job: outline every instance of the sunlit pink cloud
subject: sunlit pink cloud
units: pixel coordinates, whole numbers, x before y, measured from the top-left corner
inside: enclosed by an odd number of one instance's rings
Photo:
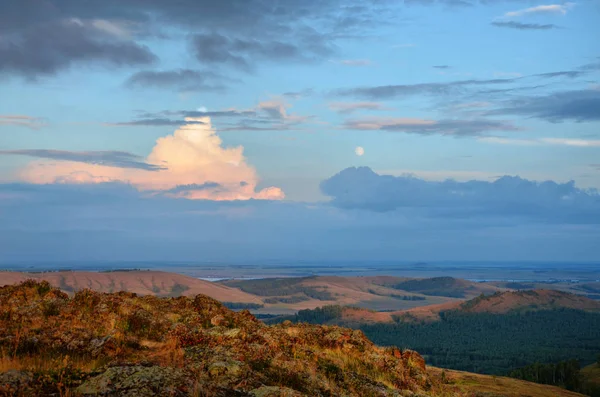
[[[69,161],[43,160],[34,161],[19,172],[20,178],[28,182],[37,184],[60,183],[98,183],[115,181],[128,183],[143,191],[153,194],[163,194],[191,199],[234,200],[262,199],[279,200],[285,197],[284,193],[279,187],[268,187],[256,192],[259,179],[255,169],[246,162],[242,146],[232,147],[224,147],[222,141],[213,128],[209,117],[186,118],[187,124],[183,125],[172,134],[158,139],[152,151],[147,157],[146,162],[166,168],[155,171],[141,169],[123,168]]]

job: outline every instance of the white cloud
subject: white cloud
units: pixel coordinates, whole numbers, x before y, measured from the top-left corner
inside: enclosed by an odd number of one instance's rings
[[[372,64],[371,60],[365,59],[348,59],[344,60],[340,60],[339,63],[348,66],[368,66]]]
[[[531,15],[550,14],[556,14],[565,15],[576,3],[568,2],[563,4],[543,5],[528,8],[510,12],[508,12],[503,16],[509,18],[515,17],[519,17]]]
[[[243,147],[224,147],[220,138],[212,127],[210,117],[201,118],[186,118],[187,124],[183,125],[172,134],[158,139],[152,151],[146,158],[148,163],[160,165],[165,168],[157,171],[114,167],[70,161],[55,161],[40,160],[31,163],[20,172],[20,177],[27,182],[40,184],[57,183],[97,183],[115,181],[128,183],[140,190],[154,194],[160,193],[172,196],[193,199],[228,200],[269,199],[284,199],[284,192],[279,187],[269,187],[256,192],[259,179],[254,168],[247,163],[243,153]]]
[[[525,146],[536,145],[557,145],[579,147],[600,147],[600,140],[571,139],[567,138],[548,138],[526,139],[515,139],[499,137],[482,137],[477,140],[487,143],[510,145],[521,145]]]

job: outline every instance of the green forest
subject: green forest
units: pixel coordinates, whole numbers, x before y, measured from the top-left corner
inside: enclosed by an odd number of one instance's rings
[[[342,307],[336,306],[327,306],[313,310],[300,310],[297,315],[284,318],[297,322],[306,322],[316,324],[333,323],[350,326],[361,329],[374,343],[385,346],[392,345],[405,349],[413,349],[425,356],[428,364],[440,367],[488,374],[507,375],[511,370],[536,363],[553,363],[575,358],[585,365],[594,362],[600,350],[600,314],[570,309],[562,309],[503,314],[475,313],[468,313],[457,311],[441,312],[441,321],[426,323],[411,323],[407,322],[364,324],[344,324],[341,320]]]

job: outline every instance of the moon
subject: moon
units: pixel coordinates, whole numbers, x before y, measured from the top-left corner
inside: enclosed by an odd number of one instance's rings
[[[364,155],[365,151],[363,147],[359,146],[355,148],[355,153],[357,156],[361,156]]]

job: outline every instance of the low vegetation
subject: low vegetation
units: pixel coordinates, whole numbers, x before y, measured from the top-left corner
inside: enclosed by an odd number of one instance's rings
[[[313,299],[324,301],[330,301],[336,299],[333,295],[323,287],[315,287],[302,285],[304,281],[314,279],[313,277],[307,277],[303,278],[275,278],[251,280],[231,280],[223,281],[222,284],[232,287],[238,288],[245,292],[263,297],[271,297],[269,302],[265,301],[267,303],[274,303],[281,302],[286,303],[297,303],[304,300]],[[285,297],[291,297],[286,302]]]
[[[46,282],[27,281],[22,284],[0,288],[0,395],[73,396],[77,395],[144,396],[165,395],[174,396],[336,396],[340,395],[389,396],[411,392],[434,396],[463,394],[446,394],[443,385],[428,376],[422,357],[413,351],[376,347],[359,331],[337,327],[284,324],[268,326],[254,318],[248,311],[234,312],[207,296],[168,298],[149,296],[141,297],[131,293],[100,293],[87,290],[78,291],[72,297],[52,287]]]

